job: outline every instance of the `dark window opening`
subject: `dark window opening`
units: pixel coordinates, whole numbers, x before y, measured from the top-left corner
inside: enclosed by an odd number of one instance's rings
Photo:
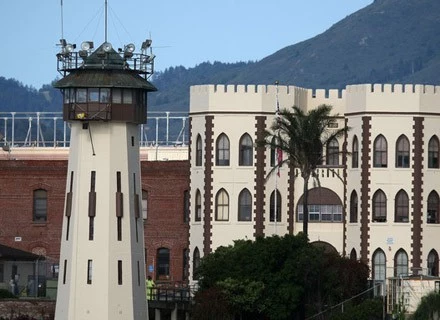
[[[92,268],[93,268],[92,260],[88,260],[87,267],[87,284],[92,284],[92,270],[93,272]]]
[[[159,248],[157,251],[157,275],[159,279],[167,279],[169,278],[170,266],[170,254],[169,249],[165,248]]]

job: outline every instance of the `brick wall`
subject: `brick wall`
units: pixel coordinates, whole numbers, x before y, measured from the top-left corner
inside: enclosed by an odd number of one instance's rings
[[[44,255],[56,260],[59,259],[60,242],[64,204],[67,170],[67,160],[5,160],[0,162],[0,243],[15,248]],[[143,161],[141,164],[142,188],[148,192],[148,218],[145,222],[145,241],[147,256],[147,265],[154,265],[154,272],[150,274],[155,278],[156,264],[157,260],[155,254],[159,248],[168,248],[170,252],[170,281],[182,281],[183,271],[183,252],[188,246],[188,224],[184,223],[183,216],[184,191],[189,189],[189,161]],[[47,221],[43,223],[39,222],[33,222],[33,190],[41,188],[47,190]],[[21,237],[21,241],[15,241],[16,237]],[[5,275],[6,280],[10,275]]]
[[[141,163],[142,188],[148,192],[148,207],[147,218],[145,221],[145,236],[147,267],[147,273],[158,281],[183,281],[183,272],[184,250],[188,248],[189,230],[188,222],[184,222],[184,192],[189,189],[189,161],[169,161],[163,162],[149,161]],[[157,279],[157,262],[156,253],[159,248],[167,248],[170,252],[170,275],[169,279]],[[154,266],[153,272],[149,272],[148,266]]]

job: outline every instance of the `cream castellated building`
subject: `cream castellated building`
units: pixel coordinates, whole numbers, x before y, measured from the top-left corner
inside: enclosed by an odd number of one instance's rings
[[[367,262],[371,268],[371,279],[383,282],[386,278],[411,275],[439,275],[440,230],[439,207],[440,178],[439,155],[440,118],[440,87],[421,85],[379,85],[363,84],[347,86],[345,90],[313,90],[290,86],[240,85],[236,86],[208,85],[191,87],[190,112],[190,204],[191,208],[190,229],[191,277],[201,258],[219,247],[232,244],[234,239],[254,239],[258,236],[296,234],[302,230],[302,179],[298,179],[298,170],[282,167],[279,174],[267,175],[274,165],[275,151],[255,147],[255,143],[274,120],[276,100],[282,109],[296,105],[305,110],[310,110],[322,104],[332,105],[334,113],[338,115],[338,126],[348,125],[351,129],[346,136],[328,147],[349,152],[345,155],[327,157],[326,162],[319,169],[320,187],[311,185],[309,204],[309,237],[311,242],[319,242],[347,256]]]

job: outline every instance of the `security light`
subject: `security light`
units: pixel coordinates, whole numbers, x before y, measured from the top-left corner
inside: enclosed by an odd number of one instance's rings
[[[94,43],[91,41],[83,41],[81,45],[81,49],[87,51],[94,48]]]
[[[76,44],[68,44],[63,48],[65,48],[65,52],[68,53],[69,53],[73,52],[76,47]]]
[[[145,50],[151,46],[152,42],[152,40],[150,39],[145,40],[142,44],[141,49],[144,50]]]
[[[127,52],[133,53],[135,49],[135,45],[132,43],[129,44],[124,47],[124,51]]]
[[[111,43],[107,42],[106,41],[103,45],[103,50],[106,52],[108,52],[112,50],[112,46]]]

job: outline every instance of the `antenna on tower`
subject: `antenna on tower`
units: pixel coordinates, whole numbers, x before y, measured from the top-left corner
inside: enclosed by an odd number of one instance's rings
[[[61,39],[64,39],[63,21],[63,0],[59,0],[61,1],[60,3],[61,7],[60,5],[61,11]]]
[[[108,0],[105,0],[105,42],[107,42],[107,16],[108,16],[107,12],[108,4]]]

